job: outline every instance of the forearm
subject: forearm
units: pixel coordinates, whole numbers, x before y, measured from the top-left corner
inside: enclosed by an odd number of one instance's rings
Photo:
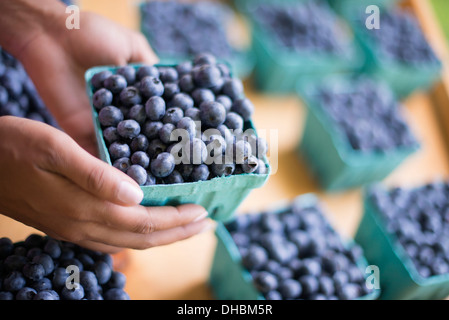
[[[65,5],[57,0],[0,0],[0,46],[4,48],[14,56],[19,57],[29,43],[44,34],[52,32],[59,27],[64,28],[63,21],[61,18],[65,13]]]

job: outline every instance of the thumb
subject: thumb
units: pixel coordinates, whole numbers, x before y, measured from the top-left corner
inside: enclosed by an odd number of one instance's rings
[[[83,189],[97,197],[120,205],[133,206],[139,204],[143,199],[143,191],[135,181],[127,175],[116,168],[99,159],[94,157],[82,148],[72,139],[67,135],[64,140],[55,151],[59,153],[56,159],[56,163],[52,163],[53,169],[75,183]]]

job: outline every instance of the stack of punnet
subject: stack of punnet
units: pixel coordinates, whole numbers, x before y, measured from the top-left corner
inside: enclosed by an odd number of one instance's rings
[[[93,68],[87,72],[88,91],[91,98],[102,158],[134,179],[148,193],[143,205],[161,205],[193,202],[205,205],[213,212],[220,212],[227,217],[243,199],[250,189],[260,186],[268,179],[269,167],[266,158],[268,148],[267,141],[257,135],[252,122],[255,107],[245,95],[242,81],[232,76],[227,64],[218,61],[212,54],[198,54],[194,59],[175,65],[104,67]],[[233,199],[232,203],[221,196],[222,188]],[[150,187],[174,185],[170,190]]]
[[[328,222],[324,215],[319,201],[312,195],[302,195],[280,209],[260,213],[239,215],[233,221],[217,226],[217,243],[210,281],[217,299],[249,299],[286,300],[291,299],[324,300],[373,299],[379,293],[369,285],[365,277],[366,262],[361,248],[353,242],[345,243]]]
[[[439,181],[412,188],[404,188],[400,187],[388,188],[378,185],[368,188],[365,193],[364,215],[355,238],[363,247],[367,258],[371,263],[378,265],[381,272],[382,297],[386,299],[445,299],[449,294],[449,183]]]
[[[0,238],[0,300],[130,300],[129,296],[124,290],[127,276],[113,269],[113,261],[110,255],[86,249],[69,242],[56,240],[50,237],[31,233],[25,240],[13,243],[8,237]]]
[[[308,112],[304,131],[299,150],[299,154],[305,157],[308,163],[318,178],[321,185],[330,191],[342,190],[361,186],[382,180],[409,156],[419,148],[419,144],[406,119],[406,111],[386,84],[367,75],[335,75],[327,77],[316,83],[310,83],[298,86],[298,93],[304,102]]]
[[[27,118],[49,124],[53,126],[58,127],[56,122],[42,101],[33,83],[20,62],[3,49],[0,48],[0,116],[14,116],[23,118]]]

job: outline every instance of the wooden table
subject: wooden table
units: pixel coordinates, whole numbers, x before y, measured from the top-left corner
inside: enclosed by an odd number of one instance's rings
[[[338,193],[329,194],[322,191],[303,160],[294,152],[301,136],[305,111],[299,99],[294,96],[271,96],[258,93],[251,86],[251,81],[246,81],[245,86],[247,94],[256,106],[255,123],[257,128],[270,129],[277,129],[279,140],[279,160],[278,171],[271,176],[264,187],[253,191],[240,207],[239,212],[262,210],[281,200],[291,199],[298,195],[310,192],[316,193],[327,208],[327,214],[331,222],[340,233],[349,237],[353,236],[362,215],[361,193],[359,189]],[[170,245],[141,251],[133,250],[125,250],[124,255],[126,262],[121,270],[127,277],[126,289],[132,299],[214,299],[207,283],[216,242],[213,230],[187,240]],[[419,92],[410,97],[404,102],[409,112],[410,123],[422,143],[423,148],[404,163],[385,180],[385,184],[410,186],[425,183],[437,178],[449,178],[449,162],[444,132],[439,125],[448,119],[440,113],[447,106],[446,73],[444,79],[429,93]],[[84,0],[79,2],[82,8],[100,13],[130,28],[138,29],[137,1],[115,0]],[[448,52],[441,32],[433,19],[433,14],[426,0],[412,0],[407,3],[415,8],[432,43],[445,62]],[[21,240],[35,230],[0,215],[0,236],[7,236],[16,241]]]

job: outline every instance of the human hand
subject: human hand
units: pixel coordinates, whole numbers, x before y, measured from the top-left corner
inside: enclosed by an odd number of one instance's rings
[[[143,197],[140,187],[130,178],[119,170],[94,157],[84,150],[66,134],[45,124],[34,121],[12,117],[0,117],[0,213],[38,229],[57,239],[69,241],[90,249],[113,253],[117,252],[124,248],[142,249],[167,244],[187,238],[201,232],[211,225],[206,218],[207,213],[202,207],[195,205],[185,205],[177,207],[144,207],[139,205]]]

